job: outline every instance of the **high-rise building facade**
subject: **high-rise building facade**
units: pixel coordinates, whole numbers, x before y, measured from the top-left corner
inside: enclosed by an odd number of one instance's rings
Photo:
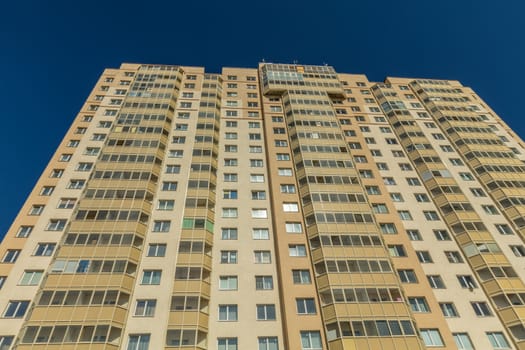
[[[469,88],[456,81],[397,78],[388,78],[382,83],[369,82],[365,75],[337,73],[332,67],[261,63],[257,69],[224,68],[221,74],[209,74],[199,67],[128,64],[105,70],[0,245],[0,349],[122,349],[299,350],[525,349],[525,143]]]

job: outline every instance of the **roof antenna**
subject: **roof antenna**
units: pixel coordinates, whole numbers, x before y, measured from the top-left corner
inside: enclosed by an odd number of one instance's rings
[[[298,60],[297,62],[297,60],[293,60],[293,64],[296,65],[297,65]]]
[[[262,62],[265,63],[265,59],[263,58],[262,57]]]

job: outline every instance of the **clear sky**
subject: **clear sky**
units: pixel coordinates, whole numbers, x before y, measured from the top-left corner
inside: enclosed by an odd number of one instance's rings
[[[496,1],[476,0],[444,0],[436,1],[414,0],[264,1],[208,1],[174,0],[169,1],[101,0],[84,1],[24,0],[3,2],[0,12],[0,107],[2,123],[0,127],[0,146],[3,150],[0,174],[0,237],[5,233],[63,136],[104,67],[117,67],[123,62],[205,66],[208,72],[219,72],[222,66],[255,67],[259,61],[291,63],[295,60],[304,64],[330,64],[339,72],[366,74],[371,81],[381,81],[387,76],[455,79],[473,88],[523,138],[525,129],[520,101],[525,99],[522,93],[525,80],[525,2],[521,0]]]

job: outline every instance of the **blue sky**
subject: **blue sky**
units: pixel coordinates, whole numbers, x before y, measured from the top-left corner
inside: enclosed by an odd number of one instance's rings
[[[118,67],[121,62],[155,63],[205,66],[208,72],[219,72],[222,66],[255,67],[259,61],[286,62],[296,61],[306,64],[330,64],[339,72],[366,74],[370,80],[381,81],[387,76],[456,79],[474,88],[489,105],[523,137],[525,132],[520,104],[525,78],[525,32],[523,17],[525,2],[514,0],[496,2],[480,0],[402,1],[367,0],[313,1],[183,1],[52,1],[5,1],[0,12],[0,100],[2,123],[0,130],[0,147],[4,150],[0,181],[0,237],[6,231],[44,168],[104,67]]]

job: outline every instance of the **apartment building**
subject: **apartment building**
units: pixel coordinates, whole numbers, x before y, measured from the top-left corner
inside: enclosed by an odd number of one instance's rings
[[[0,244],[0,349],[109,349],[142,350],[150,349],[277,350],[525,349],[525,144],[473,90],[456,81],[389,77],[383,82],[370,82],[365,75],[338,73],[330,66],[262,63],[256,68],[223,68],[221,74],[206,73],[203,67],[131,64],[104,71]]]

